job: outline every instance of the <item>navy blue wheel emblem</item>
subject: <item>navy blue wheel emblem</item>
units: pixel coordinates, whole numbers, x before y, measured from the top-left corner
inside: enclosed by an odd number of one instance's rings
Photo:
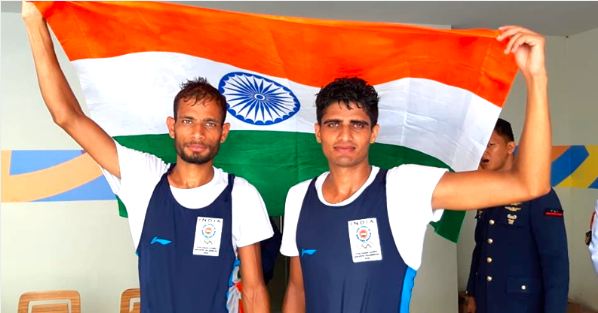
[[[225,75],[220,81],[218,89],[226,97],[228,106],[228,112],[238,119],[244,122],[256,125],[269,125],[281,122],[295,115],[300,110],[300,103],[290,89],[272,80],[258,75],[241,72],[232,72]]]

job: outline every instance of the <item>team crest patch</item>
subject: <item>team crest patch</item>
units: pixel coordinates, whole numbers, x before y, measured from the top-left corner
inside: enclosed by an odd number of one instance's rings
[[[348,221],[348,226],[349,240],[351,249],[352,259],[354,263],[357,263],[382,260],[382,253],[378,230],[377,219],[372,217],[373,218],[368,218],[357,220]]]
[[[213,238],[216,232],[216,227],[212,224],[207,224],[203,226],[202,230],[202,234],[207,242],[209,239]]]
[[[357,229],[356,234],[357,238],[361,241],[363,246],[366,247],[369,245],[368,241],[370,240],[371,236],[371,229],[367,226],[361,226]]]
[[[227,101],[228,112],[236,118],[246,123],[254,125],[270,125],[279,123],[290,118],[298,112],[300,108],[300,102],[290,89],[273,80],[254,74],[243,72],[232,72],[223,76],[219,83],[218,89],[225,97]]]
[[[193,255],[208,256],[218,256],[220,247],[223,227],[223,218],[198,217],[196,223],[195,235],[193,249]]]

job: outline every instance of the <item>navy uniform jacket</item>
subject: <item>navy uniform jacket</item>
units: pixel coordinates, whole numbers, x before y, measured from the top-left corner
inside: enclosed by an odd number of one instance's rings
[[[475,240],[476,244],[473,255],[467,290],[470,295],[475,297],[477,313],[506,312],[566,312],[569,280],[569,264],[566,234],[563,217],[563,211],[556,193],[552,189],[548,194],[531,201],[486,209],[477,211],[476,219]]]

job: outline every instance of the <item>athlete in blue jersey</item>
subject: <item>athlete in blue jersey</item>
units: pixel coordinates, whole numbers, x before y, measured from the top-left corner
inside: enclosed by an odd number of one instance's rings
[[[84,114],[58,64],[46,22],[32,3],[23,2],[23,16],[32,49],[42,96],[55,122],[86,150],[103,169],[114,192],[119,195],[127,207],[131,232],[139,259],[139,271],[141,294],[141,313],[225,313],[238,306],[228,298],[236,271],[237,259],[240,259],[240,270],[243,280],[243,312],[269,313],[269,301],[262,275],[259,242],[273,235],[264,204],[257,190],[245,180],[213,167],[213,160],[229,132],[229,124],[225,123],[226,99],[203,79],[187,82],[174,99],[174,117],[166,118],[169,134],[174,140],[177,157],[175,164],[167,164],[155,156],[126,148],[119,145],[93,121]]]
[[[527,114],[518,158],[512,170],[503,172],[478,171],[450,173],[442,169],[416,165],[404,165],[386,170],[371,166],[368,160],[368,149],[378,136],[378,96],[374,88],[358,77],[338,79],[323,88],[316,98],[317,116],[315,134],[329,165],[329,172],[292,187],[287,196],[285,211],[285,224],[281,253],[290,257],[290,276],[283,306],[284,313],[308,312],[313,313],[365,313],[408,312],[415,272],[419,268],[426,224],[441,217],[442,209],[467,210],[527,200],[547,193],[550,189],[550,162],[551,136],[547,92],[547,76],[544,59],[544,38],[520,26],[501,27],[498,40],[508,40],[505,53],[512,53],[526,81],[528,90]]]

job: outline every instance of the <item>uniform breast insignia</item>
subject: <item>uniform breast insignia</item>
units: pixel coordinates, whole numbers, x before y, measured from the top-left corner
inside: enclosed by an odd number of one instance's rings
[[[509,225],[513,225],[515,222],[517,218],[517,215],[514,213],[516,213],[522,209],[521,207],[521,203],[514,203],[504,207],[505,209],[514,214],[507,214],[507,221]]]
[[[521,203],[515,203],[505,206],[505,209],[511,212],[517,212],[521,210]]]
[[[544,214],[545,216],[558,217],[563,217],[564,213],[562,209],[560,208],[546,208]]]

